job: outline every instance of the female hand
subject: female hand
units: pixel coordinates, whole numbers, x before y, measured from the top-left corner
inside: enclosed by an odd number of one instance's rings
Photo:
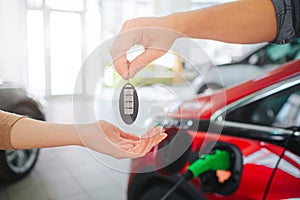
[[[156,145],[164,139],[167,135],[161,132],[162,127],[150,128],[147,133],[140,138],[132,134],[124,132],[112,124],[108,122],[102,120],[95,123],[85,125],[86,127],[79,131],[80,136],[82,143],[81,145],[101,153],[103,153],[119,159],[124,158],[134,158],[141,157],[148,153],[152,147]]]
[[[168,17],[150,18],[138,18],[130,20],[124,23],[110,50],[113,59],[113,63],[116,70],[124,79],[126,79],[134,77],[136,73],[148,64],[154,60],[162,56],[169,50],[173,43],[182,34],[175,32],[173,27],[174,25],[173,20],[167,16]],[[142,45],[145,51],[130,62],[127,59],[126,54],[129,49],[135,45]]]

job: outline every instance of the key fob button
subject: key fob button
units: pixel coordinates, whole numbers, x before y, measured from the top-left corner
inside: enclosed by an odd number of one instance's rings
[[[139,108],[139,103],[137,93],[134,86],[132,84],[128,83],[126,84],[125,84],[121,90],[121,91],[119,99],[119,109],[121,117],[124,122],[129,125],[133,123],[136,120]]]

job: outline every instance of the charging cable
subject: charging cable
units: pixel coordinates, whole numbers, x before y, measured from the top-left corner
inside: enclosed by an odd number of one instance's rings
[[[230,156],[228,152],[224,150],[220,150],[218,149],[213,152],[214,153],[203,155],[201,155],[201,157],[191,164],[187,169],[183,175],[182,173],[181,179],[161,198],[161,200],[166,200],[182,183],[193,178],[197,177],[201,174],[209,170],[215,170],[213,171],[220,170],[228,170],[230,166]]]

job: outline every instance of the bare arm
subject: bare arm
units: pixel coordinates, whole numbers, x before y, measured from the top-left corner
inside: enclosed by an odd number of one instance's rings
[[[166,133],[161,133],[161,127],[151,128],[141,138],[132,134],[124,132],[112,124],[102,120],[93,123],[76,125],[74,124],[63,124],[51,123],[35,120],[28,118],[23,118],[19,115],[15,115],[5,112],[0,111],[0,137],[3,141],[0,141],[0,149],[25,149],[51,147],[74,145],[84,146],[95,151],[109,155],[116,158],[133,158],[143,156],[154,146],[166,137]]]
[[[174,24],[174,29],[187,35],[190,37],[195,38],[210,39],[236,43],[254,43],[270,41],[276,37],[277,29],[277,22],[273,4],[271,0],[242,0],[211,7],[205,9],[188,12],[174,14],[168,17],[172,24]]]
[[[11,133],[11,138],[12,146],[16,149],[20,149],[39,148],[60,146],[73,145],[79,145],[81,144],[79,136],[76,129],[76,125],[48,123],[41,121],[34,120],[27,118],[19,120],[12,128]],[[84,125],[79,125],[82,126]]]
[[[154,60],[166,53],[172,45],[175,40],[180,37],[188,37],[204,39],[209,39],[235,43],[254,43],[270,41],[276,38],[277,30],[277,21],[273,4],[271,0],[239,0],[241,1],[232,2],[199,10],[177,13],[168,16],[148,18],[137,18],[125,22],[111,49],[111,53],[116,71],[127,80],[127,73],[131,78],[142,68]],[[132,61],[128,62],[126,55],[127,50],[136,44],[143,45],[145,49],[143,53]]]

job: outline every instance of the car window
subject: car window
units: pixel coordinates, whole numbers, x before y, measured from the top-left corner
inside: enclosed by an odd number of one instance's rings
[[[234,110],[227,113],[225,120],[230,121],[244,123],[260,125],[278,127],[283,127],[300,126],[300,84],[292,87],[281,91],[246,105],[238,108]]]

